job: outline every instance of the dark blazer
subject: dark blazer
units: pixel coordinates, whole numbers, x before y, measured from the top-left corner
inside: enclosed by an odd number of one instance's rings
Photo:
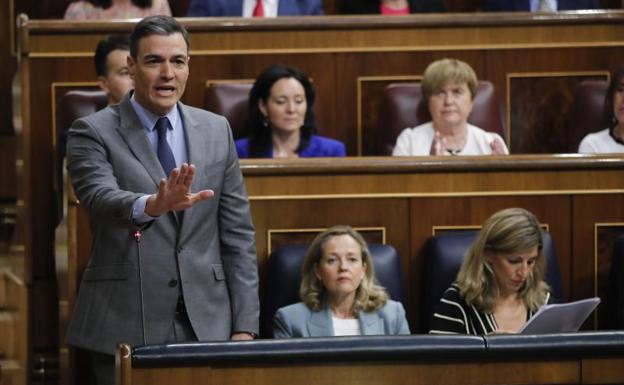
[[[242,16],[243,0],[192,0],[186,16],[193,17],[222,17],[229,16],[231,17]],[[323,15],[323,6],[321,0],[279,0],[278,11],[279,16],[316,15]]]
[[[338,0],[338,13],[343,14],[380,14],[380,8],[381,0]],[[410,12],[415,13],[445,12],[446,10],[444,3],[444,0],[409,0]]]
[[[334,332],[331,311],[328,306],[319,311],[312,311],[302,302],[279,308],[274,317],[274,338],[334,336]],[[409,328],[405,316],[405,310],[400,302],[388,300],[386,304],[377,311],[369,312],[359,312],[358,318],[362,335],[387,335],[410,334]]]
[[[485,0],[481,2],[481,9],[484,11],[530,11],[530,0]],[[599,0],[558,0],[558,10],[568,10],[591,9],[599,9],[601,8]]]
[[[299,157],[344,157],[346,154],[345,145],[341,142],[337,140],[316,135],[312,135],[309,144],[304,150],[299,153]],[[249,138],[244,138],[242,139],[236,140],[236,148],[239,158],[249,158]],[[264,158],[273,158],[272,149],[262,156]]]
[[[186,210],[181,224],[174,212],[159,216],[144,228],[141,243],[146,344],[164,343],[171,328],[181,283],[188,316],[199,340],[227,340],[234,331],[258,333],[259,304],[257,291],[258,283],[254,228],[251,221],[248,201],[231,131],[225,117],[178,103],[187,139],[188,159],[197,169],[191,190],[214,189],[215,196]],[[159,181],[165,174],[127,95],[122,102],[74,122],[69,132],[67,145],[68,167],[73,186],[81,204],[89,213],[93,238],[90,260],[85,270],[68,332],[68,344],[103,353],[114,354],[118,342],[143,345],[140,311],[138,247],[132,236],[136,227],[131,219],[133,203],[141,196],[157,192]]]

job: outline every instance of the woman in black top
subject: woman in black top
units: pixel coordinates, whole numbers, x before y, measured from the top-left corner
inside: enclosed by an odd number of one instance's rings
[[[466,254],[456,280],[445,292],[434,313],[430,334],[466,334],[481,335],[493,333],[516,333],[540,307],[548,302],[550,297],[548,285],[544,282],[545,266],[542,233],[538,221],[532,213],[520,208],[510,208],[498,212],[487,219],[475,241]]]

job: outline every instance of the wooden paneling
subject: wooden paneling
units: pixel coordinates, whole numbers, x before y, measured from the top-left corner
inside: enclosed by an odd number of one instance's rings
[[[384,132],[376,130],[384,130],[386,123],[379,120],[379,114],[381,106],[383,91],[388,84],[399,83],[419,83],[423,76],[413,76],[381,76],[361,77],[357,79],[357,118],[356,125],[357,134],[356,139],[358,155],[375,153],[374,144],[375,137],[373,132]]]
[[[13,29],[13,22],[12,14],[13,0],[5,0],[0,3],[0,68],[3,68],[3,73],[0,77],[0,134],[13,134],[12,113],[12,76],[15,72],[16,68],[16,63],[15,56],[12,49],[13,45],[11,40],[14,36]]]
[[[618,234],[624,233],[624,202],[622,202],[621,195],[615,196],[607,202],[602,202],[599,195],[574,196],[573,203],[573,234],[575,234],[572,245],[574,263],[571,267],[575,278],[575,282],[572,293],[573,298],[582,298],[596,295],[600,295],[604,299],[611,258],[613,242]],[[613,325],[612,315],[603,303],[594,321],[604,329]]]
[[[16,170],[15,166],[16,150],[16,137],[12,134],[5,135],[0,135],[0,159],[3,159],[0,163],[0,190],[0,201],[14,205],[16,194]]]
[[[596,358],[586,358],[582,360],[581,374],[582,376],[582,383],[603,384],[619,384],[624,383],[624,372],[622,369],[624,366],[624,359],[618,359],[604,360]]]
[[[501,362],[473,363],[459,362],[441,363],[437,362],[427,363],[400,362],[384,363],[369,362],[361,363],[356,362],[338,363],[332,365],[302,364],[233,367],[229,366],[138,369],[133,370],[131,382],[122,384],[140,385],[144,384],[161,385],[175,383],[181,385],[203,383],[225,383],[235,385],[244,385],[252,377],[256,385],[272,385],[276,383],[308,385],[322,385],[330,383],[376,385],[392,384],[397,385],[453,385],[458,384],[469,385],[492,384],[564,384],[579,383],[579,363],[572,361],[544,361],[510,362]]]
[[[274,251],[285,245],[307,245],[311,244],[315,237],[327,228],[301,228],[297,229],[271,229],[267,230],[267,247],[266,254],[269,256]],[[367,243],[385,244],[386,234],[386,228],[382,227],[355,227],[355,230],[359,232]]]
[[[28,291],[23,281],[6,269],[0,269],[0,277],[1,285],[4,286],[6,302],[4,307],[0,309],[1,327],[5,329],[0,334],[5,334],[3,341],[0,345],[5,349],[4,354],[0,359],[0,365],[2,372],[0,380],[1,385],[27,385],[27,370],[29,362],[29,358],[28,345],[23,341],[28,341],[29,329],[29,308]]]
[[[600,329],[610,329],[614,328],[616,324],[614,315],[613,304],[609,304],[607,294],[609,289],[609,283],[610,273],[612,269],[612,263],[613,247],[616,239],[624,234],[624,221],[617,223],[597,223],[595,226],[594,244],[595,248],[594,254],[595,268],[595,294],[603,299],[603,304],[598,308],[597,319],[597,324]]]
[[[575,86],[583,80],[609,80],[609,72],[599,73],[591,72],[536,73],[508,73],[508,81],[509,99],[508,103],[509,117],[508,127],[511,153],[570,153],[577,152],[579,143],[569,141],[567,133],[567,119],[574,96]],[[593,128],[593,132],[600,128]]]

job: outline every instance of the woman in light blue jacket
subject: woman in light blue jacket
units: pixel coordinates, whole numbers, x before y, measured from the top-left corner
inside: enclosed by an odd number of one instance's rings
[[[300,291],[301,302],[281,308],[277,312],[274,318],[274,338],[358,335],[390,335],[410,333],[405,316],[405,311],[401,303],[390,300],[385,289],[375,282],[371,254],[362,236],[349,226],[335,226],[317,236],[308,250],[303,264]]]

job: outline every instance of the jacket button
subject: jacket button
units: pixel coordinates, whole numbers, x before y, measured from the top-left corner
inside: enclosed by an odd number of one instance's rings
[[[178,282],[176,279],[171,279],[169,282],[169,287],[173,288],[177,286]]]

